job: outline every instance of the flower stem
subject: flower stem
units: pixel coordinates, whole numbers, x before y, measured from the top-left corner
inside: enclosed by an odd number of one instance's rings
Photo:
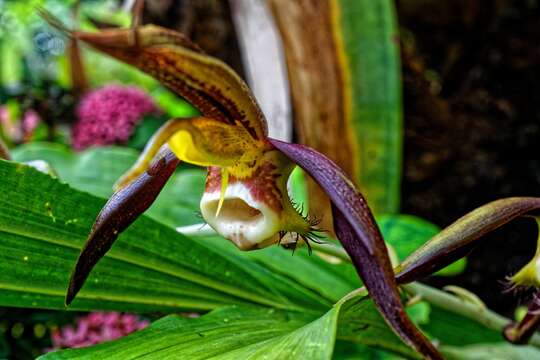
[[[405,290],[412,295],[420,295],[422,298],[430,303],[443,309],[460,315],[482,324],[488,328],[502,333],[505,328],[512,321],[486,308],[480,307],[476,304],[470,303],[464,300],[440,290],[434,288],[418,282],[402,285]],[[535,333],[528,344],[540,348],[540,335]]]

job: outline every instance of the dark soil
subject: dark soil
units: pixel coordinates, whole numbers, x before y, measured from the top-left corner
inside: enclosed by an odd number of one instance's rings
[[[514,196],[540,196],[540,86],[536,83],[540,77],[540,5],[535,1],[401,1],[398,10],[403,42],[404,96],[406,137],[402,211],[428,219],[441,226],[445,226],[472,209],[498,198]],[[532,220],[517,220],[486,237],[470,255],[465,274],[451,279],[431,279],[432,283],[440,286],[450,283],[472,290],[492,309],[510,316],[518,302],[525,302],[526,295],[503,294],[505,278],[515,272],[533,256],[536,243],[537,230]]]

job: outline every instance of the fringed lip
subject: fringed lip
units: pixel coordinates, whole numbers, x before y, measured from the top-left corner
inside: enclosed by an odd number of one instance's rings
[[[246,176],[232,168],[209,167],[205,190],[200,203],[201,213],[206,222],[218,233],[235,244],[240,250],[250,250],[263,248],[278,243],[295,242],[294,238],[283,236],[289,232],[303,235],[307,235],[311,229],[309,219],[302,217],[294,207],[288,195],[287,180],[293,167],[289,160],[278,151],[273,150],[265,152],[254,164],[250,174]],[[230,175],[223,175],[230,172]]]
[[[275,242],[274,236],[280,229],[281,222],[280,213],[263,202],[255,198],[252,194],[249,187],[244,183],[239,181],[227,186],[224,195],[223,203],[219,212],[217,212],[221,196],[220,190],[205,192],[200,200],[200,207],[202,215],[206,222],[218,233],[235,244],[240,250],[250,250],[265,247]]]

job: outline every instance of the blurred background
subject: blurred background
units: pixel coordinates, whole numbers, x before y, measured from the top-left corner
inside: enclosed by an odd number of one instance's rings
[[[402,150],[396,175],[401,213],[417,216],[443,228],[472,209],[498,198],[513,196],[540,196],[540,92],[536,89],[540,71],[540,4],[535,0],[401,0],[394,2],[400,35],[395,40],[399,45],[402,98],[399,115],[403,120],[401,136]],[[195,109],[173,95],[152,79],[115,61],[86,50],[82,54],[88,89],[98,89],[113,84],[135,86],[153,101],[147,109],[135,109],[135,105],[124,105],[137,113],[138,120],[127,119],[129,134],[124,138],[111,139],[102,133],[103,143],[92,143],[76,135],[77,126],[83,127],[84,113],[81,109],[81,89],[76,87],[71,73],[73,58],[67,51],[71,45],[43,22],[35,12],[35,6],[43,6],[73,27],[89,29],[130,25],[133,1],[95,0],[74,1],[62,0],[0,1],[0,135],[17,160],[30,160],[44,141],[80,150],[93,146],[120,144],[140,150],[152,132],[169,117],[195,115]],[[505,279],[529,261],[536,248],[537,229],[531,220],[519,219],[488,235],[468,256],[465,268],[450,276],[429,278],[427,282],[438,287],[452,284],[471,290],[492,309],[509,317],[531,297],[527,292],[506,292]],[[182,31],[208,53],[222,59],[250,81],[271,81],[246,65],[245,28],[241,27],[242,1],[208,0],[149,0],[141,20]],[[31,358],[61,342],[54,343],[54,334],[63,326],[72,324],[84,314],[0,308],[0,357]],[[290,129],[294,140],[306,142],[307,127],[318,125],[306,123],[298,106],[285,105],[283,111],[292,113]],[[197,173],[191,181],[199,193],[204,177]],[[345,150],[335,149],[334,158],[347,157]],[[294,82],[295,74],[289,58],[289,78]],[[94,189],[97,194],[108,197],[108,190]],[[191,214],[184,224],[188,225],[197,221]],[[293,105],[300,101],[293,88]],[[152,319],[152,314],[137,320]]]

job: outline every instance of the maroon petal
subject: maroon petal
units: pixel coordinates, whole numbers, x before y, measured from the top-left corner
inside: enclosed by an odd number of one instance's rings
[[[443,230],[402,262],[396,270],[396,280],[401,284],[417,280],[433,273],[445,267],[468,253],[479,238],[518,217],[536,209],[540,209],[540,198],[528,197],[516,197],[497,200],[489,203],[476,209],[459,219]]]
[[[365,200],[340,168],[333,162],[325,156],[308,147],[279,141],[274,139],[268,139],[271,143],[293,161],[309,173],[326,192],[331,199],[335,231],[340,241],[349,255],[359,274],[382,315],[398,335],[407,343],[427,358],[436,359],[443,358],[428,339],[420,332],[406,315],[398,293],[396,282],[385,244],[371,212]]]
[[[119,235],[123,231],[130,225],[146,210],[150,207],[180,162],[173,153],[167,151],[165,155],[152,163],[146,171],[130,184],[112,195],[97,217],[89,236],[80,254],[73,272],[71,276],[65,301],[69,305],[83,285],[93,267],[105,255]]]

